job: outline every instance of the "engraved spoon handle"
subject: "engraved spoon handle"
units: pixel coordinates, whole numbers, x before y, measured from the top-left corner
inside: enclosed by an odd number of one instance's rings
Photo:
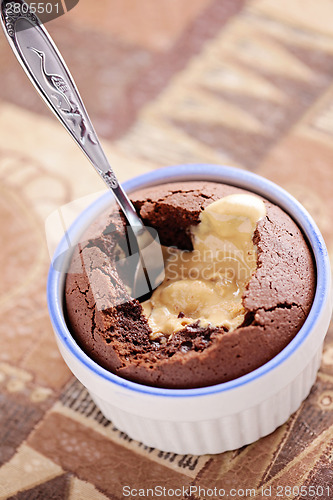
[[[105,155],[73,79],[62,57],[50,36],[37,17],[31,10],[27,3],[21,0],[1,0],[1,21],[7,38],[15,55],[38,92],[72,137],[113,192],[135,234],[144,232],[144,227],[131,202],[119,183]]]

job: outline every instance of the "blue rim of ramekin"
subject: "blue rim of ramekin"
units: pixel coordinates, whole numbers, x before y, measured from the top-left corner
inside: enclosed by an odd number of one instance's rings
[[[79,361],[95,374],[120,387],[137,392],[158,396],[173,397],[190,397],[205,396],[234,389],[252,382],[275,368],[286,360],[305,341],[321,313],[328,297],[331,280],[329,259],[325,243],[321,234],[312,218],[300,203],[283,189],[272,182],[256,174],[238,168],[232,167],[208,164],[190,164],[166,167],[144,174],[125,182],[123,186],[128,193],[138,189],[169,182],[178,182],[196,180],[219,182],[245,188],[258,194],[279,205],[294,218],[305,234],[310,244],[315,258],[317,274],[316,292],[310,312],[302,327],[292,341],[278,354],[265,364],[245,375],[227,382],[201,388],[187,389],[170,389],[147,386],[124,379],[103,368],[85,354],[75,341],[69,331],[63,315],[60,282],[62,272],[50,267],[47,286],[47,298],[50,316],[55,332],[60,340]],[[98,214],[110,198],[110,193],[106,192],[79,215],[67,233],[78,237],[87,226],[82,222]],[[67,241],[65,236],[58,245],[55,255],[66,255]]]

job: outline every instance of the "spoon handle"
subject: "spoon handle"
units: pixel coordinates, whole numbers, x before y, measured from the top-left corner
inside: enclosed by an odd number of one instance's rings
[[[27,3],[21,0],[1,0],[1,22],[7,38],[14,53],[29,78],[41,96],[91,162],[94,167],[112,191],[125,214],[130,225],[138,231],[143,229],[143,225],[134,208],[118,181],[106,157],[73,79],[60,53],[47,31],[40,23],[39,19],[32,11]]]

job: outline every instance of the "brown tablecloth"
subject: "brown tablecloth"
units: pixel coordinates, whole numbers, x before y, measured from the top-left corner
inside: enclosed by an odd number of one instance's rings
[[[315,219],[326,240],[330,255],[333,250],[333,5],[331,0],[190,0],[100,0],[94,2],[82,0],[70,13],[46,25],[69,65],[113,165],[121,181],[164,165],[201,162],[234,165],[259,173],[283,186],[304,204]],[[301,408],[276,432],[245,448],[215,456],[180,456],[149,448],[128,438],[102,417],[81,384],[74,379],[58,353],[48,315],[45,290],[49,261],[44,228],[45,219],[60,206],[104,188],[102,182],[33,90],[1,34],[0,41],[0,217],[1,236],[0,257],[1,292],[0,297],[0,499],[106,499],[134,498],[141,488],[166,487],[166,498],[188,498],[186,488],[197,487],[190,498],[219,498],[223,495],[236,498],[285,498],[333,498],[333,331],[328,332],[321,367],[315,386]]]

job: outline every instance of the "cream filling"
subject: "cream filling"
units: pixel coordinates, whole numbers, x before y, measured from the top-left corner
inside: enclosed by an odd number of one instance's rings
[[[266,215],[266,209],[262,200],[254,195],[244,194],[232,194],[212,203],[200,214],[200,224],[191,228],[193,251],[185,251],[170,247],[165,247],[165,278],[162,284],[155,290],[150,299],[142,303],[143,308],[152,331],[151,338],[168,337],[188,325],[198,321],[200,326],[226,327],[229,331],[235,329],[243,322],[245,313],[242,302],[242,296],[246,286],[257,268],[257,251],[253,241],[253,235],[258,221]]]

